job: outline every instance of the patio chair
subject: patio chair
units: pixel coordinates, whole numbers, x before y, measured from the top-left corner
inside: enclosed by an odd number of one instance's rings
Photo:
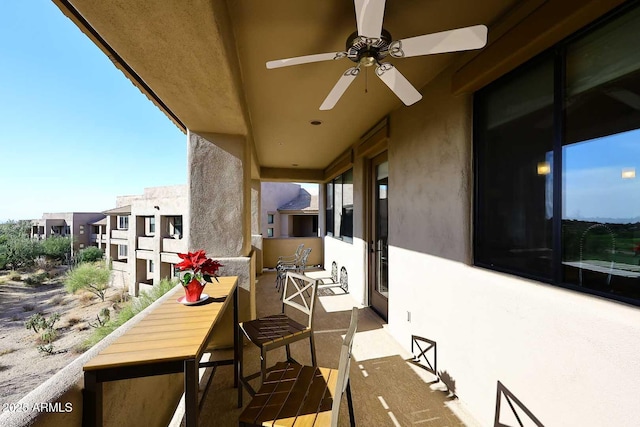
[[[313,319],[317,289],[319,281],[297,273],[287,272],[285,280],[282,302],[282,313],[264,317],[245,322],[239,324],[238,339],[242,346],[244,336],[261,350],[261,370],[244,378],[243,372],[243,351],[239,355],[239,385],[244,386],[251,395],[255,395],[255,391],[248,381],[261,376],[264,383],[267,372],[267,352],[283,346],[286,346],[286,356],[288,361],[296,362],[291,356],[290,343],[309,338],[312,365],[316,367],[316,357],[313,330]],[[302,324],[288,316],[286,312],[286,308],[300,312],[299,316],[308,318],[306,324]],[[239,398],[241,404],[241,390]]]
[[[277,265],[281,264],[282,263],[293,263],[297,262],[297,261],[301,255],[304,247],[304,243],[301,243],[297,248],[294,254],[289,256],[279,256],[278,258]]]
[[[275,365],[252,400],[238,418],[240,427],[271,425],[293,425],[293,421],[298,425],[337,427],[340,405],[343,395],[346,391],[351,427],[355,426],[355,422],[349,377],[351,350],[357,325],[358,309],[353,307],[351,321],[341,347],[338,370],[298,365],[287,362],[281,362]]]
[[[278,291],[281,291],[284,283],[287,272],[295,272],[300,274],[304,274],[308,260],[309,255],[312,249],[313,248],[307,248],[302,251],[300,256],[295,263],[282,263],[278,264],[277,268],[276,277],[276,287]]]
[[[276,271],[279,272],[282,266],[287,265],[294,265],[298,263],[303,252],[304,244],[305,243],[301,243],[297,248],[294,254],[289,256],[279,256],[276,265]],[[279,275],[276,275],[276,286],[279,290],[280,286]]]

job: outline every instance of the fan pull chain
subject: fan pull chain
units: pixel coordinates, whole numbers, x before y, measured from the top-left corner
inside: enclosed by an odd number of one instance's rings
[[[368,93],[368,67],[365,67],[365,94]]]

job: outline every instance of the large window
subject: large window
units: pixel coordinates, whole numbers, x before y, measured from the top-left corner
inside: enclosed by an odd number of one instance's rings
[[[183,227],[182,220],[182,216],[169,216],[167,223],[167,231],[169,235],[178,238],[182,238]]]
[[[326,184],[326,213],[325,218],[326,236],[333,236],[333,229],[334,219],[333,208],[334,198],[333,187],[334,185],[332,180]]]
[[[477,194],[475,224],[475,263],[479,265],[630,302],[640,305],[640,176],[636,178],[636,170],[640,170],[640,55],[636,52],[640,39],[640,7],[622,11],[590,30],[572,38],[477,93],[475,100],[475,158]]]
[[[128,257],[128,246],[126,245],[118,245],[118,254],[119,258],[124,258]]]
[[[326,184],[326,234],[347,241],[351,242],[353,235],[353,170],[351,169]]]
[[[118,229],[123,230],[127,230],[129,226],[129,217],[127,216],[118,216]]]

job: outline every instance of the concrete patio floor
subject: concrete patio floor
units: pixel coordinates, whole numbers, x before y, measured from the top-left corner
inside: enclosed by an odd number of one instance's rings
[[[448,392],[442,381],[436,383],[434,375],[408,362],[413,356],[403,349],[386,331],[382,319],[369,308],[362,307],[335,285],[322,285],[319,290],[314,323],[317,358],[320,367],[338,368],[339,348],[349,323],[351,308],[355,306],[359,307],[358,327],[352,352],[353,356],[350,375],[356,426],[478,426],[459,401]],[[233,371],[231,366],[224,366],[217,369],[202,406],[200,421],[200,426],[238,426],[238,417],[242,410],[236,407],[237,392],[233,387]],[[278,313],[281,309],[279,295],[275,288],[275,273],[265,273],[258,278],[256,299],[258,316]],[[244,347],[245,374],[259,370],[259,353],[257,347],[247,343]],[[304,364],[311,364],[308,339],[291,345],[293,358]],[[268,367],[286,358],[283,348],[268,353]],[[341,405],[339,426],[349,426],[349,415],[345,396]],[[249,402],[251,396],[244,392],[244,405]],[[257,378],[252,383],[256,389],[260,384]],[[225,354],[214,354],[215,358],[225,357]],[[308,273],[316,276],[323,273]]]

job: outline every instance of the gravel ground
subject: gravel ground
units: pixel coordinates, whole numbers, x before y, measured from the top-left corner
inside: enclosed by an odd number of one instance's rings
[[[94,295],[87,293],[71,295],[66,292],[59,277],[50,281],[39,287],[30,287],[19,281],[9,281],[6,272],[0,272],[0,410],[7,405],[17,403],[21,398],[80,355],[75,347],[84,341],[92,332],[93,328],[89,326],[89,322],[95,323],[97,315],[103,307],[112,307],[118,298],[117,292],[112,289],[107,292],[107,300],[103,303]],[[35,313],[40,313],[46,318],[57,312],[62,317],[54,326],[59,337],[54,341],[54,354],[50,355],[37,350],[39,334],[25,328],[25,320]]]

